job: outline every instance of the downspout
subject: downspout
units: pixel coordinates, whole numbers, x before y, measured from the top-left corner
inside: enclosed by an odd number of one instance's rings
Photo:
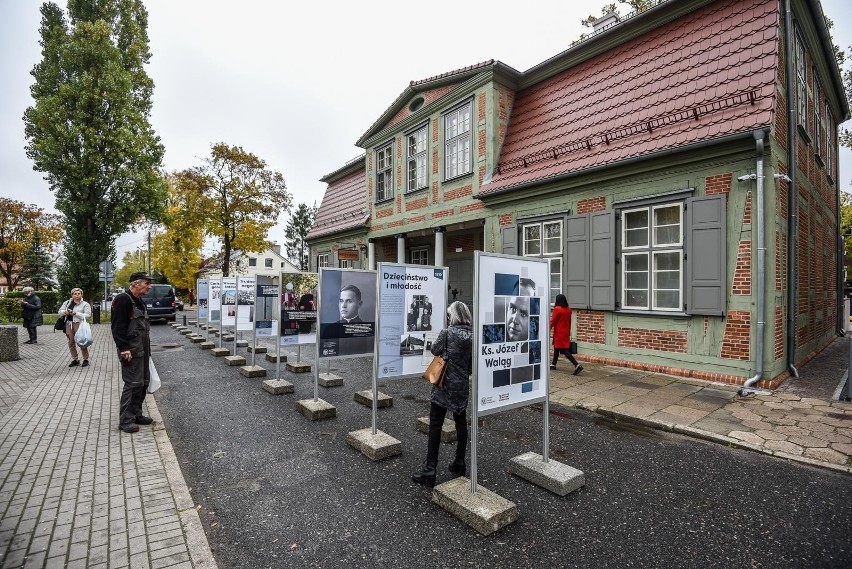
[[[794,66],[792,0],[785,0],[785,86],[788,111],[787,132],[788,196],[788,221],[787,282],[788,295],[787,304],[787,366],[793,377],[799,377],[799,373],[795,366],[796,344],[797,284],[796,256],[797,246],[797,188],[796,184],[797,172],[796,152],[797,140],[796,133],[797,113]]]
[[[765,210],[764,205],[764,130],[760,129],[753,132],[756,143],[756,174],[739,177],[740,181],[755,179],[757,187],[755,199],[756,205],[756,213],[753,231],[757,237],[757,281],[756,288],[757,292],[755,358],[756,366],[755,375],[746,381],[744,385],[737,393],[741,396],[745,396],[756,391],[752,387],[762,378],[764,365],[764,337],[766,320],[765,315],[766,292],[765,287],[765,257],[766,249],[764,235]]]

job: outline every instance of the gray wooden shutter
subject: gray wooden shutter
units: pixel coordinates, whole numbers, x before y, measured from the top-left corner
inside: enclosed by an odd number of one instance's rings
[[[615,216],[613,210],[591,213],[589,222],[590,236],[590,307],[594,310],[607,310],[611,311],[615,309]]]
[[[576,309],[588,309],[589,302],[589,214],[569,216],[566,222],[566,250],[565,285],[564,290],[569,306]]]
[[[708,196],[687,199],[686,226],[687,251],[686,268],[686,312],[690,314],[722,316],[726,309],[726,249],[727,241],[726,228],[725,195]]]
[[[502,254],[518,255],[517,238],[517,227],[513,225],[513,226],[501,228],[502,240]]]

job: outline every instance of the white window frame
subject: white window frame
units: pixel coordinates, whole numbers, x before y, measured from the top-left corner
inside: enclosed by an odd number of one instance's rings
[[[394,195],[393,170],[393,140],[376,149],[376,203],[393,199]]]
[[[797,124],[807,133],[808,101],[808,89],[806,73],[807,67],[805,47],[800,35],[796,32],[795,39],[795,54],[796,58],[795,65],[796,80],[797,84],[796,90],[797,106]]]
[[[826,171],[833,181],[835,180],[834,163],[835,136],[836,130],[833,119],[831,109],[827,102],[825,102],[825,165]]]
[[[248,266],[251,267],[256,267],[257,265],[257,259],[255,258],[250,258],[252,257],[248,258]]]
[[[407,192],[413,192],[428,187],[428,125],[423,125],[422,127],[411,132],[406,135],[407,169]]]
[[[634,311],[682,312],[685,294],[684,286],[685,278],[684,271],[685,227],[684,204],[682,201],[657,203],[621,210],[620,255],[620,310]],[[660,272],[656,268],[656,259],[660,254],[676,253],[678,261],[678,292],[677,301],[674,307],[659,306],[655,292],[674,289],[659,289],[657,283]],[[661,244],[657,242],[656,228],[669,226],[655,224],[655,212],[661,209],[666,209],[678,206],[679,226],[677,241]],[[648,222],[647,226],[646,245],[626,246],[627,228],[626,217],[631,213],[646,211]],[[627,288],[627,275],[632,272],[647,274],[646,287],[642,289]],[[644,305],[627,305],[628,291],[645,290],[648,299]],[[645,257],[646,271],[628,271],[628,257],[641,257]]]
[[[422,247],[410,249],[409,254],[410,263],[420,265],[429,265],[429,251],[428,247]]]
[[[823,104],[822,90],[820,85],[818,76],[815,69],[813,70],[814,82],[814,151],[815,155],[822,160],[823,156],[823,145],[824,141],[823,136],[824,121],[822,116]]]
[[[353,268],[353,261],[348,259],[340,259],[339,258],[338,263],[339,268]]]
[[[522,256],[547,259],[549,276],[548,286],[550,303],[554,304],[556,294],[562,294],[563,278],[562,265],[563,258],[564,224],[562,219],[551,219],[521,224],[521,236]],[[535,241],[527,238],[527,228],[538,228],[538,237],[534,239],[538,242],[538,251],[531,251],[530,244]],[[557,236],[553,237],[547,237],[546,226],[558,228]],[[558,246],[555,250],[547,251],[545,245],[550,240]]]
[[[317,256],[317,268],[324,267],[330,267],[330,253],[326,252],[324,253],[319,253]]]
[[[444,139],[444,180],[455,178],[472,172],[472,144],[471,140],[472,116],[473,105],[471,100],[449,111],[443,115]]]

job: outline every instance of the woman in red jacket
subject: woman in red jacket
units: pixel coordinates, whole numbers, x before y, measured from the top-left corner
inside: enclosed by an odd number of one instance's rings
[[[584,368],[577,362],[570,350],[571,340],[570,333],[572,314],[566,298],[563,294],[558,294],[555,300],[555,305],[550,320],[550,325],[554,348],[554,354],[550,369],[555,369],[560,352],[564,354],[569,361],[575,366],[573,373],[575,375],[579,374]]]

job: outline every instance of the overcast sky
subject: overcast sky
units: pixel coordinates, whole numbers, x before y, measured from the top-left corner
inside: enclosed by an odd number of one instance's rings
[[[165,145],[164,168],[178,170],[198,165],[215,141],[240,146],[257,155],[283,174],[296,203],[320,204],[326,185],[317,180],[363,152],[353,144],[413,80],[418,80],[494,58],[521,72],[563,51],[586,29],[579,22],[591,13],[598,14],[607,0],[580,3],[563,0],[538,0],[528,3],[500,0],[480,4],[441,0],[412,5],[389,0],[367,2],[335,1],[297,3],[274,0],[147,0],[151,58],[148,72],[155,84],[151,123]],[[54,210],[54,196],[25,154],[22,114],[32,103],[29,92],[32,68],[40,59],[38,27],[40,0],[0,0],[0,195]],[[852,13],[844,0],[823,0],[823,10],[834,23],[834,42],[846,49],[852,42]],[[852,190],[852,150],[840,150],[840,188]],[[144,233],[126,234],[117,240],[118,256],[145,245]],[[284,216],[269,237],[283,244]]]

